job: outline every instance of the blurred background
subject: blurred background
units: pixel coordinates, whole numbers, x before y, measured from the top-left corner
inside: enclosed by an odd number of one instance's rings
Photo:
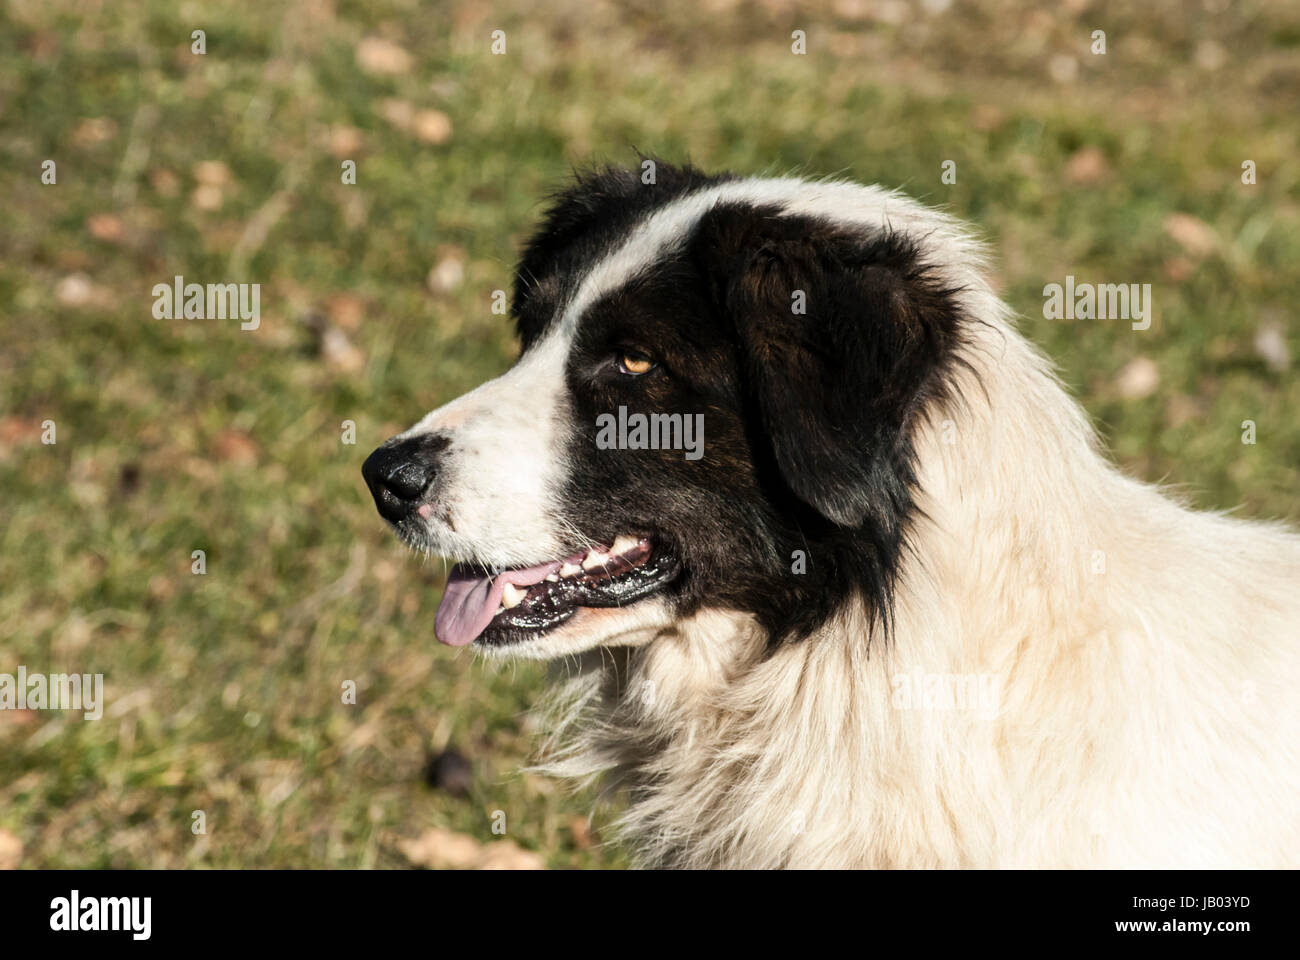
[[[449,2],[310,0],[235,3],[15,1],[0,7],[0,669],[104,674],[105,716],[0,710],[0,867],[619,866],[626,862],[592,793],[522,772],[541,738],[525,715],[544,682],[540,667],[487,665],[435,644],[432,625],[445,567],[406,552],[377,518],[358,468],[375,444],[507,366],[518,351],[505,318],[491,313],[492,291],[510,287],[513,258],[550,192],[576,164],[636,161],[634,150],[746,173],[837,175],[900,187],[977,224],[994,250],[994,282],[1082,399],[1125,470],[1182,487],[1199,506],[1300,521],[1300,389],[1293,369],[1300,284],[1300,4],[1216,0],[1119,4],[861,0],[805,5],[770,2]],[[1043,287],[1072,275],[1081,281],[1152,284],[1157,316],[1148,332],[1123,321],[1043,320]],[[261,283],[261,327],[244,332],[237,321],[154,319],[152,287],[180,274],[188,281]],[[1243,420],[1257,423],[1257,444],[1241,443]],[[206,575],[192,574],[192,551],[206,551]],[[792,31],[805,30],[806,54],[792,53]],[[43,421],[55,421],[57,443],[41,443]],[[356,161],[356,184],[340,182],[346,160]],[[44,161],[55,160],[57,182],[41,183]]]

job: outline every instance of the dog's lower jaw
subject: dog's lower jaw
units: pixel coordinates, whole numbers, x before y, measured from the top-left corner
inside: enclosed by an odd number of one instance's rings
[[[652,596],[626,607],[580,608],[569,620],[552,630],[521,642],[499,645],[475,643],[474,649],[486,659],[499,660],[521,659],[570,662],[576,657],[591,651],[599,652],[611,648],[639,648],[672,631],[676,620],[670,601],[666,597]]]

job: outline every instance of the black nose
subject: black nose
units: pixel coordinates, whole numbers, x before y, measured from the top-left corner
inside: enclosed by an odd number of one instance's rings
[[[375,450],[363,464],[362,471],[380,514],[390,521],[395,523],[407,517],[420,503],[436,476],[440,454],[448,444],[447,438],[439,435],[427,435],[397,442],[389,442]]]

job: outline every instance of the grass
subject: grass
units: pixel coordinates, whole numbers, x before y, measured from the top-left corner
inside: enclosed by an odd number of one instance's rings
[[[539,739],[525,715],[544,679],[535,665],[492,667],[434,644],[432,626],[444,568],[405,553],[374,516],[358,467],[375,443],[510,364],[517,348],[491,303],[544,196],[575,163],[633,159],[632,149],[750,173],[799,171],[894,184],[976,223],[992,240],[997,282],[1031,336],[1052,354],[1128,471],[1185,486],[1201,506],[1297,520],[1300,385],[1287,367],[1255,348],[1260,330],[1279,329],[1294,354],[1293,304],[1300,302],[1299,11],[1285,4],[1210,4],[1195,17],[1175,3],[1050,15],[1010,3],[989,14],[959,3],[939,17],[900,3],[844,4],[806,18],[764,4],[650,5],[356,2],[309,0],[202,9],[155,0],[90,7],[62,0],[22,1],[0,13],[0,654],[0,670],[104,673],[107,708],[97,723],[63,713],[0,711],[0,829],[21,844],[24,867],[391,867],[408,865],[401,842],[439,825],[494,843],[492,812],[505,811],[509,838],[560,868],[624,865],[591,794],[518,772]],[[1149,332],[1121,322],[1043,320],[1042,287],[1071,273],[1083,281],[1152,283],[1158,313]],[[247,333],[235,322],[154,319],[151,288],[179,274],[198,282],[260,282],[262,326]],[[428,758],[451,745],[471,759],[474,785],[459,798],[426,783]],[[1159,374],[1144,390],[1123,374],[1136,361]],[[1091,56],[1088,36],[1107,28],[1108,54]],[[790,53],[791,30],[807,30],[808,55]],[[506,55],[488,52],[494,29],[507,31]],[[206,551],[207,575],[191,574],[192,550]],[[190,52],[192,30],[206,30],[207,54]],[[56,160],[57,184],[40,183],[43,160]],[[339,181],[345,159],[357,161],[357,184]],[[956,161],[957,183],[940,183],[942,161]],[[57,444],[39,442],[44,420],[56,422]],[[1240,443],[1245,419],[1257,423],[1257,444]],[[191,833],[193,811],[206,813],[207,834]],[[356,682],[357,704],[342,703],[344,682]],[[1190,236],[1168,217],[1193,217]],[[1259,182],[1240,182],[1248,158]]]

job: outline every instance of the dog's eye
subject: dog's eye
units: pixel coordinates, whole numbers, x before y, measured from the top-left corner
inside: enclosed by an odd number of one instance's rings
[[[619,369],[621,373],[634,376],[641,376],[651,371],[656,365],[649,357],[642,353],[635,351],[626,351],[619,356]]]

